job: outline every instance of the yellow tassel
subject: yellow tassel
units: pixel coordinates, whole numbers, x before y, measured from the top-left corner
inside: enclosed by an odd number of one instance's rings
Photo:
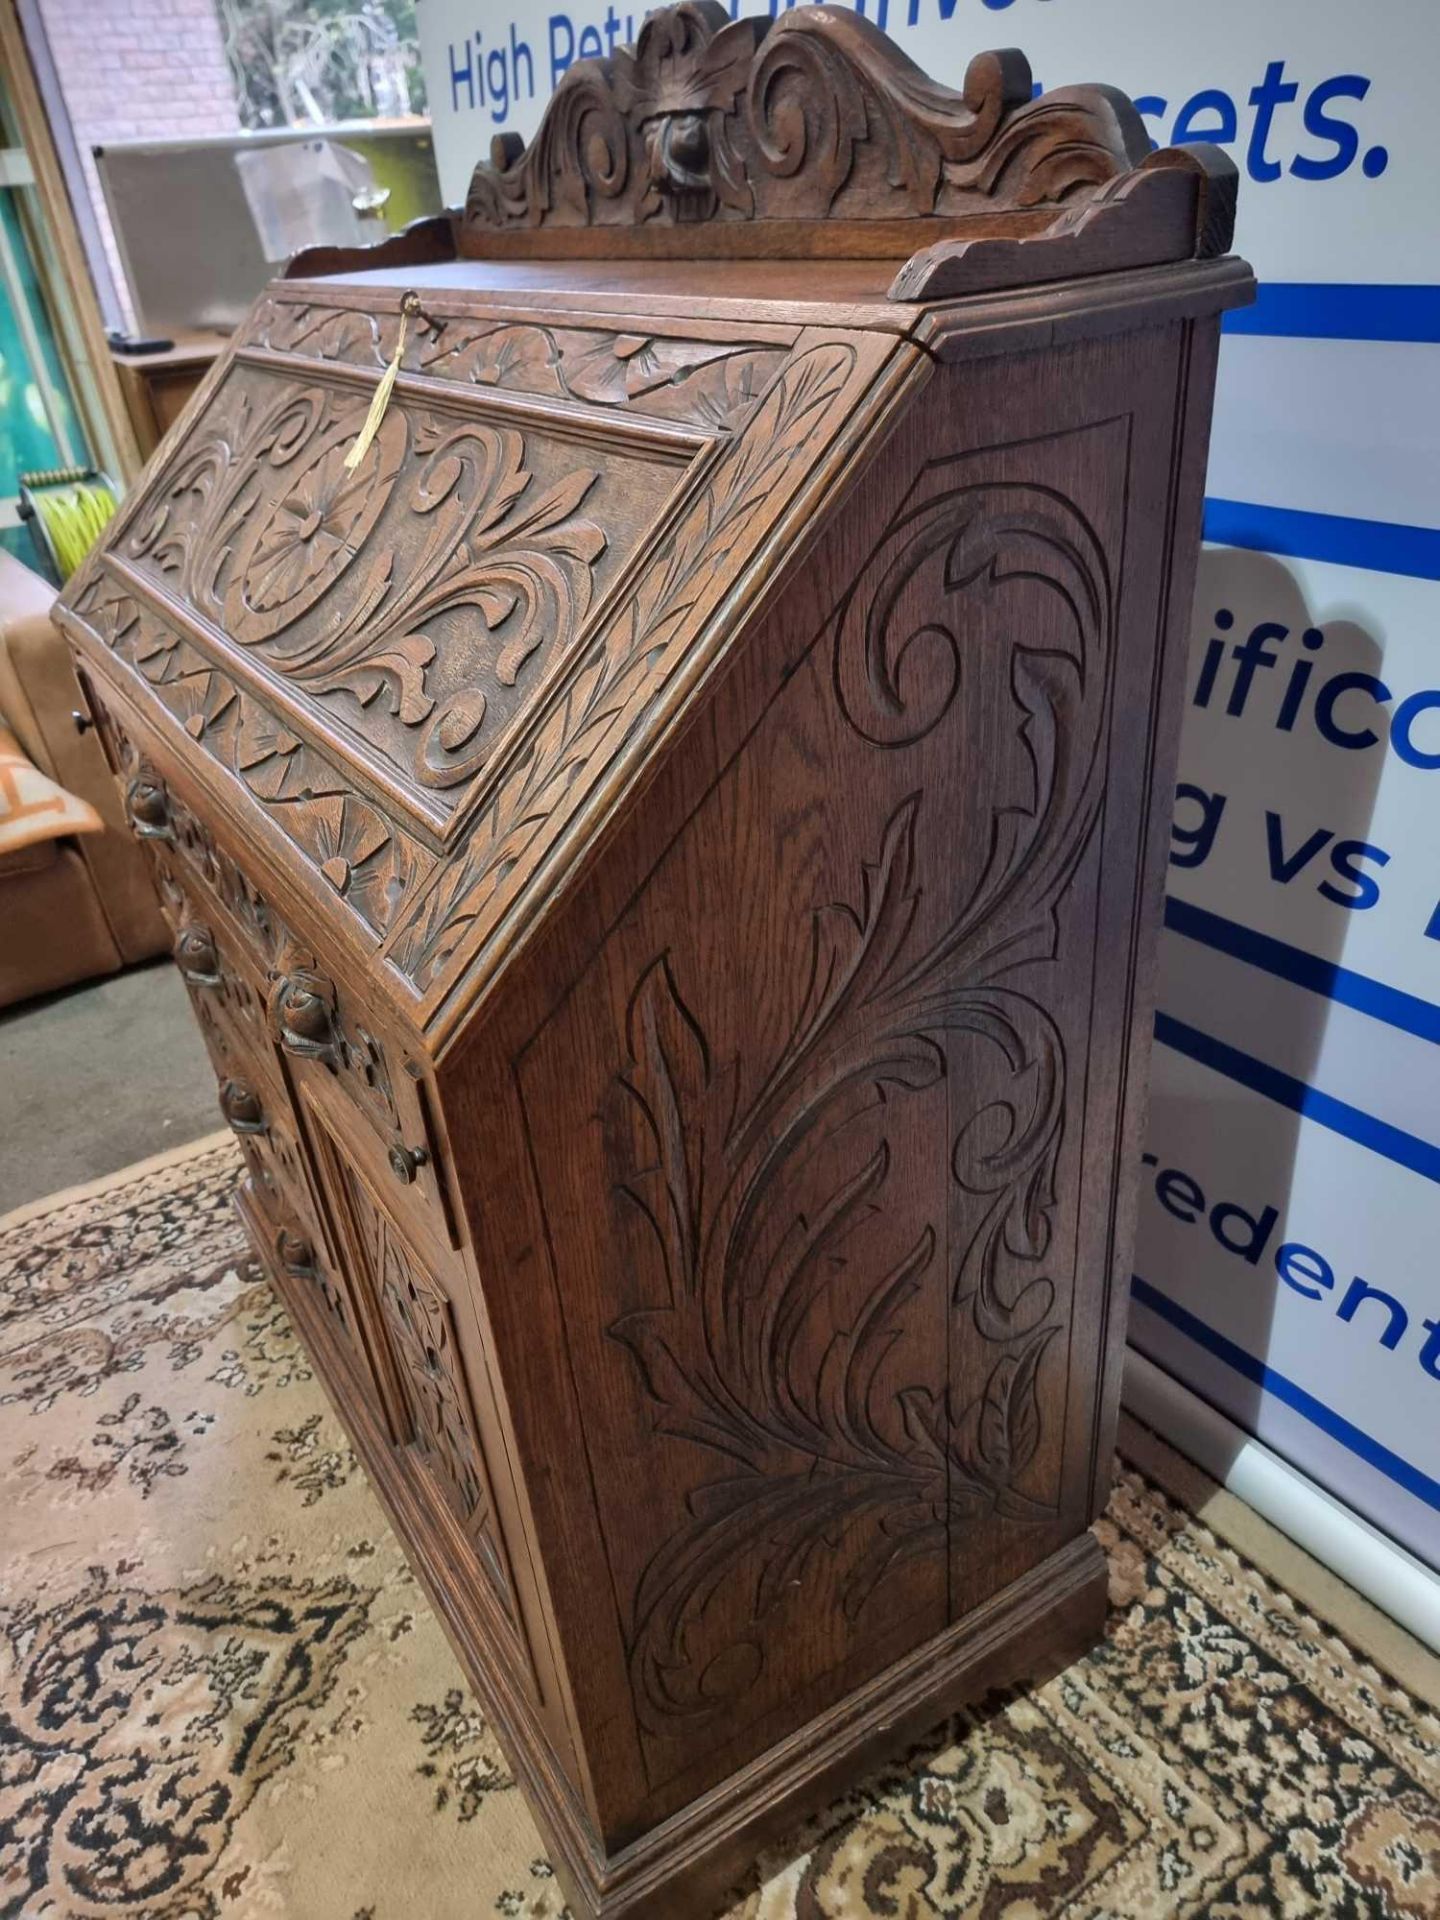
[[[364,422],[344,461],[347,472],[354,472],[364,459],[382,424],[396,381],[405,349],[408,319],[420,311],[418,295],[410,291],[402,297],[396,347],[392,358],[377,386]]]

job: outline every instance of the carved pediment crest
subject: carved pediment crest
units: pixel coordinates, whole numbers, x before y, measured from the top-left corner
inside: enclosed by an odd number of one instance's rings
[[[798,8],[775,19],[732,19],[718,0],[688,0],[649,15],[634,46],[568,68],[529,150],[512,134],[496,138],[490,164],[476,168],[465,212],[466,227],[626,225],[841,217],[868,220],[958,215],[994,207],[1050,207],[1131,169],[1150,149],[1140,116],[1122,93],[1098,85],[1065,89],[1033,99],[1030,64],[1016,49],[978,54],[958,91],[931,79],[864,16],[821,6]]]

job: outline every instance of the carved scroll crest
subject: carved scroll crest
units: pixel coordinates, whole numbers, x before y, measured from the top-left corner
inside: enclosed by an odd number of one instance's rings
[[[1049,206],[1093,190],[1142,159],[1150,145],[1138,114],[1125,96],[1105,87],[1066,88],[1033,100],[1029,64],[1017,50],[983,53],[972,59],[959,92],[932,80],[861,14],[823,7],[799,7],[776,20],[732,19],[718,0],[689,0],[648,15],[634,46],[568,68],[529,150],[503,135],[472,179],[460,239],[483,254],[486,233],[511,227],[617,226],[725,221],[910,218]]]

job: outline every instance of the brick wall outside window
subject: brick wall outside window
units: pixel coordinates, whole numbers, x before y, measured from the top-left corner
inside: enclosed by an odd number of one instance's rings
[[[236,131],[240,125],[233,83],[225,57],[214,0],[39,0],[39,7],[111,265],[123,301],[124,277],[90,148],[119,139],[206,135]]]

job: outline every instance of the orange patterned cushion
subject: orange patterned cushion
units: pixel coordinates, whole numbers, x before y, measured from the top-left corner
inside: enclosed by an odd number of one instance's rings
[[[12,731],[0,720],[0,855],[43,841],[73,834],[103,830],[103,821],[92,806],[63,789],[31,763],[20,748]]]

